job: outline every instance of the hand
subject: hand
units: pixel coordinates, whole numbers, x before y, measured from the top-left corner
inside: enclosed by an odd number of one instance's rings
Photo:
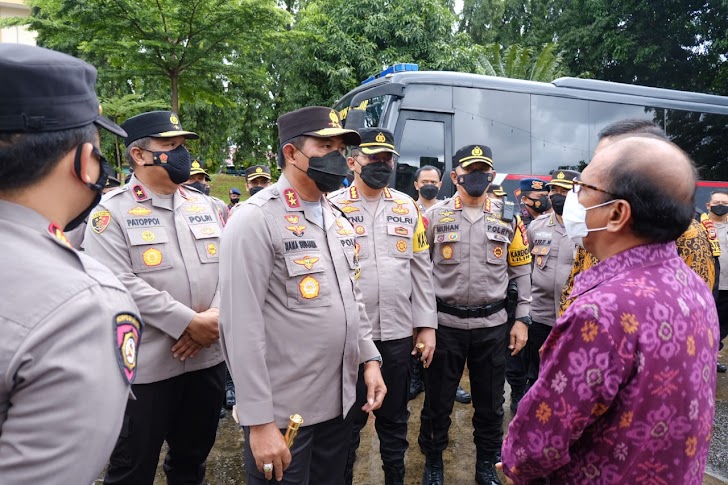
[[[174,353],[173,358],[179,358],[182,362],[188,358],[194,358],[203,347],[193,339],[186,331],[177,341],[171,350]]]
[[[283,471],[290,465],[291,459],[291,454],[284,440],[283,435],[273,422],[262,425],[251,426],[249,437],[251,451],[255,460],[258,471],[266,474],[265,479],[270,480],[273,474],[278,482],[282,481],[283,475]],[[266,473],[263,469],[263,464],[273,464],[273,473]]]
[[[195,315],[185,331],[197,343],[204,347],[209,347],[219,339],[219,310],[216,308],[211,308]]]
[[[367,403],[361,408],[365,412],[369,412],[380,408],[387,391],[387,389],[381,374],[380,365],[378,361],[364,363],[364,381],[367,388]]]
[[[514,483],[507,475],[505,478],[505,485],[514,485]],[[503,463],[499,462],[495,464],[495,466],[498,471],[502,472],[502,464]]]
[[[520,352],[525,346],[527,342],[528,338],[528,326],[522,322],[516,319],[510,333],[510,343],[508,348],[512,351],[511,355],[514,356]]]
[[[416,328],[414,334],[415,346],[411,353],[413,356],[417,354],[417,344],[424,344],[424,348],[420,359],[423,363],[423,367],[426,368],[430,365],[434,357],[434,353],[436,345],[436,329],[423,327],[425,328]]]

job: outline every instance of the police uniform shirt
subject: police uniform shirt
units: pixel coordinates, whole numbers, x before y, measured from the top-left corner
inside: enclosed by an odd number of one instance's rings
[[[384,189],[376,205],[369,204],[361,196],[355,185],[330,195],[331,202],[343,213],[354,228],[352,235],[356,236],[361,273],[358,283],[363,295],[366,311],[372,327],[374,340],[388,341],[412,336],[413,329],[422,327],[437,328],[437,320],[431,261],[422,217],[414,201],[404,193],[388,188]],[[343,235],[350,231],[342,226],[337,232]]]
[[[32,209],[0,200],[0,231],[3,235],[4,249],[0,254],[0,263],[5,275],[0,303],[0,326],[3,330],[0,346],[0,482],[38,484],[88,484],[95,480],[110,456],[121,427],[129,393],[129,381],[136,371],[136,350],[141,324],[138,310],[127,290],[108,269],[91,258],[72,249],[61,230]]]
[[[371,330],[356,279],[359,273],[353,226],[322,198],[323,229],[316,224],[316,217],[283,175],[279,181],[238,206],[225,231],[222,242],[221,281],[221,339],[227,362],[238,393],[236,406],[241,425],[250,426],[274,421],[279,428],[287,427],[290,414],[297,413],[304,417],[305,425],[313,425],[347,414],[353,404],[359,364],[380,355],[371,338]]]
[[[505,222],[490,212],[490,200],[486,199],[483,210],[479,211],[475,220],[469,220],[463,212],[464,205],[458,194],[433,206],[424,216],[430,221],[426,231],[434,268],[435,295],[446,304],[467,307],[477,307],[505,300],[509,280],[514,279],[518,287],[518,298],[516,310],[516,318],[528,315],[531,298],[530,266],[531,256],[528,248],[526,231],[521,221]],[[507,322],[506,310],[503,309],[487,317],[461,318],[440,312],[438,316],[439,325],[462,329],[471,329],[497,326]]]
[[[533,261],[532,277],[532,290],[531,315],[534,321],[547,325],[553,326],[556,321],[562,290],[567,281],[574,262],[576,246],[566,234],[564,226],[560,224],[553,213],[542,215],[533,221],[527,229],[528,239]]]
[[[133,296],[147,325],[139,358],[141,369],[135,383],[152,383],[180,375],[186,372],[209,368],[223,361],[219,341],[208,348],[202,348],[196,356],[183,361],[173,358],[171,348],[181,336],[197,312],[202,312],[218,305],[219,296],[217,292],[219,252],[219,240],[222,230],[216,206],[209,197],[197,191],[180,186],[174,194],[166,196],[155,194],[133,175],[130,182],[120,189],[106,194],[90,216],[84,242],[86,253],[98,260],[114,271]]]

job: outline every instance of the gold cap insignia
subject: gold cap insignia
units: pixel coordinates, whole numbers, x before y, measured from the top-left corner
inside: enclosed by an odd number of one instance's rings
[[[483,153],[482,149],[478,146],[476,146],[471,152],[473,156],[482,156],[483,154]]]
[[[383,133],[379,132],[375,139],[375,140],[380,143],[384,143],[386,140],[386,138]]]
[[[331,110],[329,115],[331,122],[331,127],[336,128],[341,128],[340,122],[337,114],[335,110]]]
[[[544,183],[541,181],[532,181],[532,188],[540,190],[543,189]]]
[[[177,116],[173,113],[170,116],[170,124],[171,122],[174,126],[175,125],[179,124],[179,120]]]
[[[565,178],[565,174],[563,172],[559,172],[557,175],[557,179],[563,179]]]
[[[194,161],[193,163],[192,161],[192,168],[195,169],[200,169],[201,167],[199,162],[198,161]]]
[[[255,171],[257,173],[262,173],[263,171],[264,170],[260,167],[257,167]]]

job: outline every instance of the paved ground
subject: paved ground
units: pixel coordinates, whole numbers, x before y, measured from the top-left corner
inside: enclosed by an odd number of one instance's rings
[[[450,446],[444,455],[447,485],[474,485],[475,450],[472,440],[472,406],[455,403]],[[243,435],[229,415],[221,419],[217,440],[208,462],[207,483],[211,485],[236,485],[245,484],[244,466],[242,458]],[[728,374],[719,374],[715,423],[707,472],[703,483],[707,485],[728,484]],[[383,476],[378,451],[378,442],[371,418],[362,433],[362,440],[355,471],[354,483],[364,485],[383,484]],[[407,474],[405,484],[410,485],[420,485],[424,460],[417,446],[417,434],[419,427],[419,414],[423,401],[422,394],[410,403],[410,418],[409,441],[411,445],[406,458]],[[164,485],[166,482],[160,468],[154,485]],[[506,393],[506,421],[513,417],[509,410],[509,389]],[[728,364],[728,348],[721,354],[721,362]],[[470,387],[466,375],[463,379],[464,388]]]

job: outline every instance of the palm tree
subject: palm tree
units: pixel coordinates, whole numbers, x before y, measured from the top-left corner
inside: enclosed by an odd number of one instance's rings
[[[532,48],[515,44],[505,47],[496,43],[484,45],[484,54],[480,56],[479,61],[486,75],[546,82],[550,82],[557,78],[565,75],[562,56],[556,43],[546,43],[539,53]]]

